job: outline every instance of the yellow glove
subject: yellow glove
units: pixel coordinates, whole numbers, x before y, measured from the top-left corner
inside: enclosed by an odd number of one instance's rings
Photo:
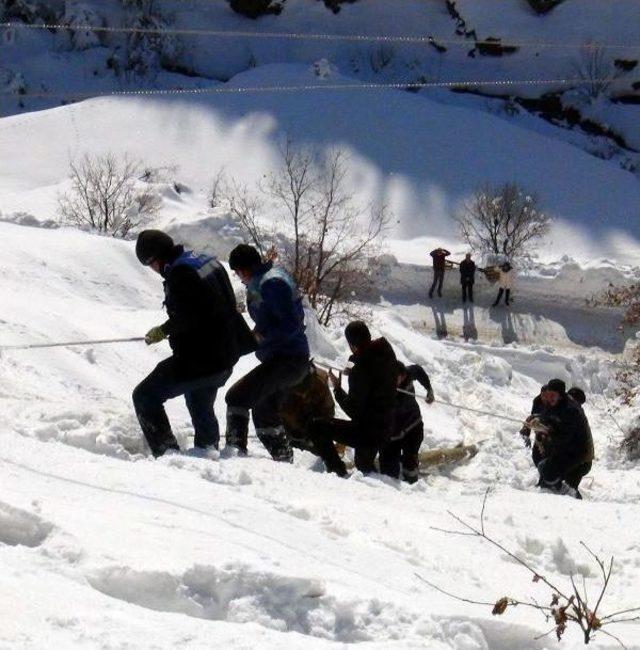
[[[162,327],[163,326],[157,326],[150,329],[145,335],[145,343],[148,345],[156,344],[164,340],[167,336]]]

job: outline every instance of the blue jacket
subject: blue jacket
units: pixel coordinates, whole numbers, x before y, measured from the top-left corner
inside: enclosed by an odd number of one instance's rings
[[[256,355],[260,361],[264,361],[280,356],[309,356],[309,348],[304,325],[304,312],[300,295],[294,281],[285,270],[270,263],[259,266],[247,287],[247,305],[249,313],[256,325],[256,331],[260,338]]]

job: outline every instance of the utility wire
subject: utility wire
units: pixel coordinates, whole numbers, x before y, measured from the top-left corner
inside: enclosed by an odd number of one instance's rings
[[[225,85],[201,88],[141,89],[105,91],[52,92],[48,91],[26,92],[1,92],[0,97],[25,98],[51,98],[79,100],[97,97],[130,96],[208,95],[225,94],[252,94],[286,92],[335,91],[350,91],[355,90],[364,91],[397,89],[402,90],[417,90],[429,88],[462,88],[470,86],[494,86],[501,87],[547,85],[563,85],[574,86],[610,82],[615,79],[607,78],[586,80],[578,78],[573,79],[561,78],[559,79],[529,79],[437,81],[429,82],[379,83],[340,83],[251,86],[229,86]]]
[[[395,35],[342,34],[320,33],[268,32],[187,28],[120,27],[110,26],[98,26],[87,24],[46,23],[38,24],[31,24],[11,22],[1,22],[0,28],[9,29],[15,28],[54,31],[67,31],[82,32],[156,34],[194,36],[207,36],[223,38],[242,38],[332,41],[412,43],[429,45],[444,44],[468,47],[480,45],[526,48],[599,50],[603,49],[640,50],[640,44],[604,43],[586,42],[588,43],[536,41],[520,41],[484,39],[454,39],[429,36]]]

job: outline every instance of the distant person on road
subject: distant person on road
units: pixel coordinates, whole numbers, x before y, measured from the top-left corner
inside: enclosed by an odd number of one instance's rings
[[[475,275],[476,267],[475,263],[471,258],[471,254],[467,253],[464,260],[460,264],[460,278],[462,290],[462,300],[464,304],[468,300],[474,303],[473,292],[473,287],[475,280]]]
[[[447,250],[443,248],[438,248],[433,250],[430,254],[433,259],[433,281],[429,293],[429,298],[432,299],[434,290],[437,284],[438,297],[442,297],[442,289],[446,264],[446,259],[451,253]]]
[[[505,295],[505,304],[510,306],[511,291],[513,287],[514,275],[514,270],[511,264],[507,261],[500,266],[500,273],[498,282],[499,284],[499,290],[495,301],[492,306],[498,306],[503,295]]]
[[[244,319],[237,309],[235,295],[225,269],[215,258],[185,250],[183,246],[175,244],[170,236],[158,230],[144,230],[137,237],[136,254],[140,262],[164,278],[164,304],[169,320],[147,331],[145,338],[147,345],[156,344],[168,338],[173,354],[158,365],[133,391],[133,400],[136,414],[145,437],[153,455],[159,457],[169,450],[180,450],[173,433],[163,405],[168,400],[184,394],[195,432],[194,446],[204,453],[209,448],[219,448],[219,427],[214,411],[214,403],[218,389],[225,384],[240,356],[254,350],[251,333]]]

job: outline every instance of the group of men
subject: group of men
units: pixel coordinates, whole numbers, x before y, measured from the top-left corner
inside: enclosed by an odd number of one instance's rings
[[[242,243],[231,251],[228,264],[246,287],[246,305],[254,326],[252,331],[238,309],[235,294],[226,270],[217,259],[189,251],[159,230],[145,230],[137,237],[136,252],[139,261],[163,277],[167,321],[150,329],[144,338],[149,345],[168,339],[173,355],[162,361],[132,392],[135,411],[147,443],[155,457],[180,450],[163,405],[169,400],[183,394],[193,423],[195,455],[207,456],[219,448],[220,430],[213,408],[218,389],[228,381],[239,358],[254,351],[260,363],[228,389],[224,455],[246,455],[250,413],[259,439],[275,461],[293,462],[293,447],[305,449],[322,458],[327,470],[341,476],[349,475],[341,451],[346,446],[353,447],[355,467],[364,473],[376,471],[375,459],[382,474],[412,482],[418,481],[420,447],[424,436],[424,427],[414,388],[416,380],[426,391],[425,401],[430,405],[435,398],[428,375],[420,366],[401,363],[386,338],[374,339],[363,321],[349,322],[344,333],[351,351],[350,366],[338,375],[316,367],[310,358],[302,300],[294,281],[285,270],[271,262],[263,262],[256,248]],[[594,447],[584,412],[559,379],[550,381],[537,398],[522,435],[536,431],[533,459],[540,472],[540,484],[557,488],[563,481],[577,491],[580,480],[590,469]],[[335,402],[350,419],[335,418]],[[343,389],[343,373],[348,387]]]
[[[567,391],[565,383],[559,379],[553,379],[542,387],[540,393],[533,401],[531,413],[520,432],[527,446],[532,448],[532,459],[539,472],[539,486],[560,492],[565,491],[579,499],[583,498],[578,488],[583,477],[590,471],[594,457],[594,449],[592,435],[588,421],[582,407],[586,400],[585,392],[576,386]],[[535,440],[531,441],[531,431],[535,432]]]
[[[442,297],[442,291],[445,271],[448,263],[447,258],[452,254],[444,248],[436,248],[430,252],[433,265],[433,279],[428,298],[433,299],[434,290],[437,290],[438,297]],[[464,260],[459,263],[460,281],[462,292],[462,302],[474,302],[473,289],[475,283],[476,265],[472,259],[471,254],[467,253]],[[492,306],[495,307],[499,305],[503,297],[506,305],[510,305],[514,271],[509,261],[505,261],[498,267],[498,293]]]
[[[137,237],[136,252],[139,261],[161,275],[164,281],[164,304],[169,319],[148,331],[144,339],[151,345],[168,338],[173,355],[163,361],[134,389],[133,400],[137,418],[154,457],[179,449],[164,407],[166,401],[183,394],[193,423],[195,453],[206,456],[219,447],[220,433],[213,407],[218,389],[226,383],[240,357],[254,351],[260,363],[228,389],[226,396],[227,413],[224,455],[246,455],[250,413],[259,439],[275,461],[293,462],[293,445],[312,451],[323,459],[328,470],[344,477],[348,472],[335,444],[354,447],[356,469],[371,473],[377,455],[382,473],[414,482],[418,477],[418,451],[423,438],[423,426],[412,385],[416,379],[427,389],[427,402],[434,401],[428,376],[422,368],[400,364],[390,344],[384,338],[373,340],[366,324],[358,320],[349,324],[344,332],[352,353],[347,390],[342,389],[342,375],[323,375],[313,365],[305,332],[303,303],[294,281],[283,268],[262,260],[256,248],[245,244],[235,247],[229,257],[229,265],[246,287],[247,310],[255,326],[252,331],[238,310],[230,280],[222,264],[213,257],[193,253],[174,243],[170,236],[158,230],[145,230]],[[334,404],[327,382],[333,385],[335,399],[350,420],[334,418]]]

